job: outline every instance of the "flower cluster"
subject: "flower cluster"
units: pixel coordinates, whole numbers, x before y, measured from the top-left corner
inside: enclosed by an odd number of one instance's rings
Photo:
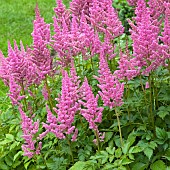
[[[58,102],[59,103],[55,106],[58,108],[53,108],[57,115],[57,118],[53,115],[48,107],[47,108],[48,115],[47,116],[47,124],[43,122],[43,126],[46,130],[43,134],[39,135],[41,136],[41,138],[49,132],[51,132],[55,134],[57,138],[62,139],[66,137],[64,136],[74,132],[72,139],[73,141],[76,140],[76,135],[78,132],[76,128],[75,130],[75,126],[72,126],[76,112],[79,110],[80,106],[78,102],[78,97],[79,99],[78,92],[78,82],[79,84],[78,78],[76,75],[74,68],[72,68],[71,71],[72,78],[69,77],[67,72],[65,71],[62,72],[62,77],[63,75],[62,82],[62,87],[61,96],[58,96],[60,97],[56,99]]]
[[[102,49],[101,50],[100,54],[99,71],[99,76],[98,77],[94,76],[99,82],[98,87],[102,90],[98,92],[100,95],[104,103],[104,106],[106,106],[110,107],[110,109],[117,106],[121,106],[123,102],[122,101],[123,94],[124,90],[124,84],[119,82],[117,78],[112,74],[108,66],[108,64],[106,60],[106,55]]]
[[[163,41],[164,45],[170,46],[170,37],[169,39],[170,35],[170,3],[164,3],[165,9],[166,9],[165,12],[165,16],[164,31],[163,30],[162,35],[161,40]]]
[[[37,4],[35,11],[36,15],[36,19],[34,21],[34,29],[32,34],[33,40],[33,46],[32,57],[31,59],[33,63],[35,63],[36,66],[39,71],[38,74],[39,74],[39,78],[40,80],[45,78],[46,75],[51,73],[52,69],[52,59],[50,55],[50,51],[48,47],[46,46],[49,44],[50,40],[50,24],[46,24],[44,21],[44,18],[41,17],[40,14],[38,7],[38,5]]]
[[[119,66],[118,65],[119,70],[116,70],[114,73],[114,74],[118,79],[123,80],[130,80],[137,76],[138,75],[140,70],[136,68],[136,64],[135,59],[130,57],[130,55],[126,54],[124,54],[120,49],[120,54],[119,52],[120,58],[118,62]]]
[[[158,37],[160,30],[158,26],[159,25],[154,24],[153,20],[151,16],[150,17],[151,13],[144,0],[140,0],[142,1],[138,1],[136,10],[135,11],[136,15],[135,22],[136,20],[136,25],[135,25],[131,23],[130,24],[132,28],[131,33],[131,37],[133,41],[133,54],[135,57],[136,66],[137,66],[142,70],[142,74],[147,75],[152,71],[156,69],[160,64],[164,62],[164,59],[160,56],[162,56],[162,49],[159,43],[159,39]]]
[[[36,142],[36,140],[37,140],[35,136],[39,129],[39,120],[38,120],[35,122],[33,122],[32,118],[30,118],[26,115],[22,109],[21,105],[19,108],[20,116],[21,114],[22,124],[22,129],[23,135],[21,136],[25,139],[25,143],[22,146],[22,148],[24,152],[24,156],[29,156],[27,157],[31,158],[35,155],[33,154],[40,154],[40,151],[42,146],[42,142],[39,142],[38,145],[37,149],[35,146]]]
[[[98,107],[98,101],[99,95],[95,95],[97,96],[95,98],[91,88],[88,83],[87,78],[85,78],[84,82],[80,89],[81,96],[81,100],[79,100],[79,103],[84,107],[80,109],[80,113],[89,123],[89,128],[95,130],[95,131],[97,130],[98,132],[98,128],[96,124],[97,123],[101,123],[102,119],[102,113],[103,109],[102,107]]]
[[[112,39],[123,34],[124,30],[124,29],[121,23],[115,10],[112,6],[112,0],[106,0],[108,1],[103,0],[99,1],[100,0],[94,0],[90,8],[89,7],[90,14],[88,18],[90,21],[92,26],[100,32],[101,32],[110,37],[110,39]]]

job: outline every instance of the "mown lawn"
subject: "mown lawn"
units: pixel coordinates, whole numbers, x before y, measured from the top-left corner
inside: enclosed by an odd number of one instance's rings
[[[56,6],[56,1],[54,0],[21,0],[1,0],[0,7],[0,50],[3,51],[3,52],[6,57],[7,53],[7,41],[10,40],[12,44],[14,38],[18,44],[20,40],[22,40],[25,46],[31,44],[32,42],[31,33],[33,28],[33,24],[32,23],[34,19],[35,16],[34,9],[37,1],[39,6],[41,14],[45,19],[46,23],[51,23],[52,21],[52,17],[54,13],[52,9]],[[69,0],[65,0],[64,2],[68,7],[68,4]]]

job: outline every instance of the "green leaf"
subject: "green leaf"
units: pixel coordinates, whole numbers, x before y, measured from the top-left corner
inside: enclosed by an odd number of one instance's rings
[[[23,151],[19,151],[18,153],[14,155],[13,161],[15,161],[18,157],[19,156],[23,154]]]
[[[129,155],[128,155],[131,160],[135,160],[134,155],[130,153]]]
[[[106,147],[106,151],[111,155],[113,155],[115,151],[115,147],[111,148],[110,146],[108,147]]]
[[[27,170],[29,165],[32,161],[27,161],[29,162],[24,163],[24,166],[26,170]]]
[[[16,169],[18,169],[16,167],[21,164],[21,161],[18,161],[17,159],[17,161],[13,163],[12,167]]]
[[[51,170],[62,170],[66,169],[64,165],[63,164],[64,158],[63,157],[57,158],[58,157],[54,157],[52,158],[51,158],[46,161],[47,167]]]
[[[107,132],[105,133],[105,137],[104,141],[107,142],[112,138],[113,134],[113,132]]]
[[[157,147],[157,143],[153,141],[152,140],[149,144],[149,147],[153,149],[155,149]]]
[[[122,148],[122,152],[125,154],[127,154],[128,151],[130,146],[130,142],[126,142],[123,146]]]
[[[164,162],[161,160],[159,160],[155,162],[151,165],[151,170],[166,170],[166,166]]]
[[[75,163],[69,170],[83,170],[86,164],[85,162],[79,161]]]
[[[123,157],[121,164],[123,165],[127,165],[133,162],[133,161],[129,159],[126,157],[124,159]]]
[[[108,158],[108,153],[106,151],[102,151],[99,153],[101,153],[103,157],[102,158],[101,163],[104,164],[107,162]]]
[[[3,162],[5,161],[0,161],[0,166],[1,170],[9,170],[9,167]]]
[[[109,161],[110,163],[114,160],[115,156],[114,155],[110,157],[109,156]]]
[[[153,154],[153,149],[152,149],[148,147],[149,148],[145,148],[144,150],[144,154],[150,159]]]
[[[147,165],[141,162],[139,162],[135,164],[132,168],[132,170],[145,170],[147,167]]]
[[[136,135],[132,132],[133,133],[129,134],[127,141],[128,143],[129,141],[130,145],[131,147],[132,145],[135,141],[136,139]]]
[[[156,134],[157,138],[165,141],[166,139],[167,141],[168,136],[167,132],[165,130],[158,127],[156,127]]]
[[[117,170],[127,170],[126,167],[122,166],[120,166],[120,168],[119,166]]]
[[[0,142],[0,146],[3,145],[7,144],[13,141],[10,141],[6,139]]]
[[[108,163],[101,169],[104,170],[109,170],[115,167],[114,166],[113,164]]]
[[[164,120],[164,119],[168,114],[169,116],[169,112],[167,111],[160,111],[156,113],[158,114],[157,115]]]
[[[138,153],[142,151],[142,148],[139,146],[134,146],[129,149],[129,153]]]
[[[11,143],[10,150],[12,150],[13,149],[21,143],[16,141],[12,144]]]
[[[163,157],[167,159],[169,162],[170,160],[170,148],[168,149],[167,149],[164,156]]]
[[[122,152],[121,148],[118,148],[115,152],[115,156],[116,158],[120,158],[122,154]]]
[[[6,134],[6,139],[12,142],[14,140],[14,136],[11,134]]]
[[[6,156],[5,159],[6,164],[9,166],[11,166],[13,164],[13,160],[8,156]]]

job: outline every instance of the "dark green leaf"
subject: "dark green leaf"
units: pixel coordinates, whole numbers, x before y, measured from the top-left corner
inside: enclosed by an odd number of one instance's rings
[[[139,162],[135,164],[132,168],[132,170],[145,170],[147,166],[147,165],[141,162]]]
[[[156,127],[156,135],[158,139],[166,141],[165,140],[167,139],[168,135],[166,131],[165,130],[158,127]]]

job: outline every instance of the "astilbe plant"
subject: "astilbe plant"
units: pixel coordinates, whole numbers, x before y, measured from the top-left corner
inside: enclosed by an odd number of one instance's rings
[[[36,66],[38,70],[38,73],[40,81],[42,80],[40,79],[45,79],[46,75],[51,73],[53,68],[52,67],[52,58],[50,55],[50,51],[48,47],[50,40],[50,24],[46,24],[44,21],[44,18],[41,17],[40,14],[38,7],[38,5],[37,4],[35,11],[36,16],[34,22],[34,28],[32,34],[31,34],[33,38],[33,42],[32,57],[31,59],[33,63],[35,63]]]
[[[146,4],[144,0],[141,1],[139,0],[137,4],[137,7],[135,11],[136,15],[135,22],[136,20],[136,25],[135,25],[130,22],[131,27],[132,27],[131,33],[131,37],[133,41],[133,55],[135,56],[136,64],[141,70],[142,74],[147,75],[151,72],[158,68],[164,61],[164,59],[162,56],[162,49],[160,44],[159,43],[158,35],[160,30],[158,26],[154,24],[153,23],[153,18],[150,16],[151,14],[148,7],[146,7]]]
[[[170,33],[170,8],[169,10],[170,6],[170,3],[166,3],[165,1],[164,5],[165,9],[165,18],[164,29],[162,33],[162,36],[160,38],[163,42],[165,46],[166,44],[167,48],[170,46],[170,41],[169,37]]]
[[[28,117],[24,111],[23,110],[21,104],[19,107],[19,111],[21,116],[22,122],[21,127],[22,125],[22,130],[23,134],[22,136],[25,141],[25,142],[22,146],[22,148],[24,152],[24,156],[29,156],[27,157],[31,158],[36,154],[40,154],[40,151],[42,147],[42,142],[38,142],[38,147],[35,146],[36,143],[38,138],[36,138],[36,135],[39,130],[39,120],[35,121],[37,122],[33,122],[33,120],[32,120],[34,115],[31,116],[33,117]]]
[[[23,99],[25,97],[23,97],[25,92],[23,91],[25,90],[32,84],[37,81],[37,71],[36,66],[31,60],[31,56],[28,49],[26,52],[21,41],[21,44],[20,42],[21,49],[20,51],[17,45],[15,40],[14,42],[14,50],[11,46],[10,42],[8,42],[8,56],[6,59],[2,54],[1,56],[1,60],[0,75],[6,85],[10,87],[10,93],[9,95],[13,104],[17,104],[19,100]],[[22,97],[20,97],[20,95],[22,92]],[[11,94],[14,92],[15,92],[15,94]]]
[[[110,37],[110,39],[112,39],[124,33],[124,29],[121,23],[115,10],[112,6],[112,2],[111,0],[105,1],[104,0],[102,1],[94,0],[90,8],[89,7],[90,14],[88,18],[90,20],[91,24],[94,28],[96,30]]]
[[[90,12],[89,10],[92,5],[93,1],[91,0],[72,0],[74,1],[70,2],[70,9],[73,14],[74,15],[76,16],[79,21],[80,19],[82,14],[89,17],[90,13]]]
[[[67,72],[63,70],[62,73],[63,78],[62,79],[62,85],[61,96],[60,96],[56,99],[58,102],[58,104],[56,104],[56,108],[53,108],[57,115],[57,118],[53,115],[49,108],[47,106],[47,113],[48,111],[47,118],[47,123],[43,123],[43,127],[47,130],[40,135],[41,140],[48,132],[51,132],[55,134],[57,138],[62,139],[66,138],[66,134],[67,135],[74,133],[72,137],[72,141],[75,141],[78,131],[72,124],[74,123],[74,119],[75,115],[78,111],[80,107],[78,101],[79,96],[78,95],[78,85],[79,83],[78,78],[76,75],[74,68],[72,68],[71,71],[72,78],[69,77]]]
[[[120,80],[130,80],[137,76],[137,74],[138,76],[140,71],[137,67],[136,69],[136,64],[135,59],[130,56],[129,54],[124,54],[120,49],[120,54],[119,52],[120,58],[118,62],[119,65],[118,66],[119,69],[114,72],[114,75]]]
[[[98,147],[99,147],[99,139],[100,139],[98,127],[96,123],[101,123],[102,121],[102,115],[103,107],[98,107],[98,100],[99,96],[97,93],[96,98],[94,95],[92,91],[92,89],[88,83],[88,81],[86,77],[79,91],[81,95],[81,96],[79,103],[84,107],[80,109],[80,114],[86,119],[89,124],[89,128],[95,131],[93,132],[95,133]]]
[[[69,10],[67,10],[65,6],[62,2],[62,0],[57,0],[56,3],[57,3],[57,7],[54,8],[54,11],[56,15],[56,17],[54,17],[57,21],[60,27],[62,28],[62,23],[64,19],[65,21],[67,26],[71,25],[70,24],[70,18],[71,16]]]
[[[164,65],[169,57],[169,26],[169,11],[170,3],[164,3],[157,12],[153,11],[154,1],[149,1],[149,7],[144,0],[132,1],[127,1],[132,5],[136,5],[135,18],[129,22],[131,26],[131,36],[133,43],[133,55],[118,48],[118,55],[116,52],[116,47],[114,43],[114,39],[122,35],[124,31],[124,29],[119,19],[116,11],[112,6],[112,0],[87,0],[83,1],[79,0],[73,0],[71,3],[70,11],[64,6],[61,0],[57,0],[57,6],[54,10],[56,15],[53,19],[54,23],[54,36],[50,35],[50,25],[45,23],[44,19],[41,16],[37,5],[35,10],[36,16],[34,22],[34,29],[32,34],[33,40],[33,45],[25,50],[22,43],[20,50],[14,40],[14,48],[12,48],[10,42],[8,44],[8,56],[6,59],[0,51],[0,76],[9,88],[9,96],[13,105],[17,105],[21,116],[21,124],[23,133],[22,137],[25,142],[22,146],[25,156],[31,158],[35,155],[40,153],[45,136],[49,133],[53,133],[57,139],[67,140],[70,146],[70,141],[76,141],[82,134],[78,134],[77,117],[83,117],[89,124],[88,128],[94,131],[96,137],[94,141],[97,145],[99,150],[101,149],[100,141],[104,140],[104,134],[99,126],[104,116],[105,110],[110,114],[116,114],[120,137],[120,141],[123,149],[123,140],[121,128],[121,123],[119,119],[120,114],[119,109],[123,104],[124,84],[141,74],[149,77],[144,90],[144,96],[150,89],[150,99],[149,104],[151,113],[157,100],[152,97],[153,82],[149,76],[160,66]],[[99,65],[97,76],[95,70],[88,76],[89,72],[82,73],[83,77],[78,76],[75,67],[77,64],[85,66],[90,60],[91,64],[97,64],[95,68]],[[57,71],[61,73],[62,79],[61,92],[55,100],[56,106],[52,99],[57,90],[52,89],[51,81],[47,81],[52,77],[53,82],[60,80],[60,75],[53,74]],[[38,113],[38,106],[46,106],[46,120],[43,118],[34,122],[35,118],[40,116],[31,113]],[[165,23],[164,30],[161,35],[160,22],[160,11],[164,11],[165,15]],[[98,89],[95,97],[92,88],[89,84],[93,84],[91,75],[99,82],[97,83]],[[39,101],[41,99],[36,96],[36,90],[40,89],[45,100]],[[51,47],[56,52],[52,59],[50,52]],[[111,66],[118,66],[118,70],[113,70]],[[80,78],[85,79],[81,86]],[[72,162],[74,162],[73,153],[72,154]],[[27,101],[32,97],[33,101]],[[80,59],[78,64],[76,58]],[[56,70],[58,65],[60,70]],[[33,92],[36,85],[35,93]],[[94,62],[93,57],[95,57],[95,63]],[[27,115],[29,110],[29,116]]]
[[[99,82],[98,87],[102,90],[98,92],[103,100],[104,106],[108,106],[111,109],[115,107],[120,106],[123,104],[122,97],[123,99],[124,85],[124,84],[119,82],[119,81],[111,72],[109,68],[108,64],[106,60],[106,55],[102,49],[101,50],[100,54],[99,71],[99,76],[94,76]]]

